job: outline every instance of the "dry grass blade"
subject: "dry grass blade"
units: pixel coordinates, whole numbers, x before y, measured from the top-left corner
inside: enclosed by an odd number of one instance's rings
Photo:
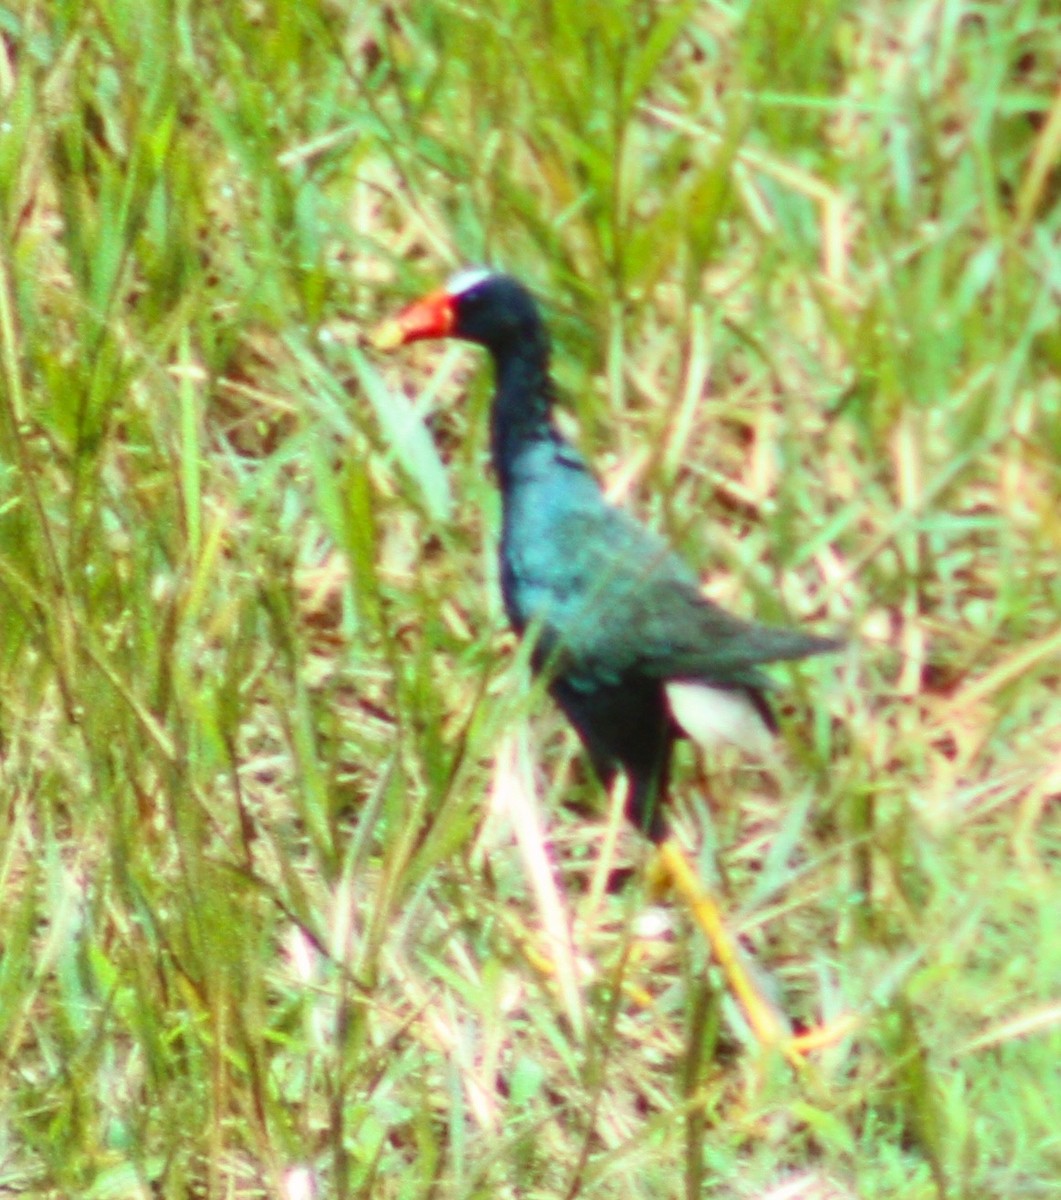
[[[491,795],[492,806],[502,812],[510,822],[540,918],[535,924],[541,935],[541,951],[550,963],[565,1012],[576,1040],[584,1039],[586,1026],[578,967],[571,935],[572,924],[570,907],[563,896],[554,865],[550,860],[547,848],[549,843],[538,805],[525,730],[506,737],[496,759]]]

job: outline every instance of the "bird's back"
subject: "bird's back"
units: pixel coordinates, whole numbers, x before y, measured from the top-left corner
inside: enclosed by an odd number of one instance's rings
[[[633,676],[659,680],[690,677],[727,685],[761,687],[765,682],[756,664],[808,655],[836,647],[834,642],[797,631],[762,626],[736,618],[702,596],[696,575],[665,541],[605,500],[597,482],[575,450],[557,438],[530,445],[515,464],[505,491],[501,557],[504,597],[510,618],[519,631],[531,626],[539,639],[540,659],[554,658],[556,668],[574,683],[613,684]]]

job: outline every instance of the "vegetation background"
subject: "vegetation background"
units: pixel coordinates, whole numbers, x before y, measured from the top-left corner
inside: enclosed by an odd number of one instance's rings
[[[1044,1197],[1061,1195],[1061,822],[1061,383],[1061,15],[1052,0],[770,0],[339,3],[30,0],[0,7],[0,1056],[0,1194],[46,1197]],[[467,348],[431,345],[382,362],[362,338],[370,325],[460,265],[488,260],[520,273],[547,300],[569,412],[610,489],[674,539],[718,597],[745,614],[855,633],[846,658],[803,666],[786,680],[786,756],[776,771],[683,763],[681,830],[710,874],[716,850],[729,913],[799,1023],[856,1014],[859,1027],[796,1075],[752,1046],[681,911],[652,921],[641,842],[619,826],[505,632],[493,575],[498,503],[486,463],[487,371]]]

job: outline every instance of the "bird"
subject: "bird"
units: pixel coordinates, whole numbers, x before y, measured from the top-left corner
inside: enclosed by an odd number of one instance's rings
[[[373,343],[387,351],[422,339],[455,338],[483,347],[493,361],[495,388],[490,414],[490,456],[501,494],[500,579],[505,612],[516,634],[532,638],[530,663],[581,740],[600,782],[609,789],[621,772],[626,778],[625,816],[659,849],[664,871],[691,906],[755,1035],[764,1043],[792,1043],[791,1033],[741,965],[739,948],[725,926],[718,904],[702,884],[666,821],[674,743],[687,737],[708,751],[727,741],[756,756],[764,755],[778,729],[762,665],[839,650],[843,639],[756,623],[730,613],[703,595],[698,575],[667,541],[607,499],[589,463],[557,427],[553,411],[559,396],[550,371],[551,341],[537,298],[521,280],[499,271],[474,267],[457,273],[445,286],[412,303],[377,328]]]

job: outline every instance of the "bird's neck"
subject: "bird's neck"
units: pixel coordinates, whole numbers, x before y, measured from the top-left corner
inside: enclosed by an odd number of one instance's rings
[[[525,343],[504,353],[494,352],[496,387],[491,417],[491,448],[494,467],[503,489],[511,477],[514,466],[522,450],[534,442],[555,439],[557,435],[551,417],[554,390],[549,371],[548,345],[543,339]]]

